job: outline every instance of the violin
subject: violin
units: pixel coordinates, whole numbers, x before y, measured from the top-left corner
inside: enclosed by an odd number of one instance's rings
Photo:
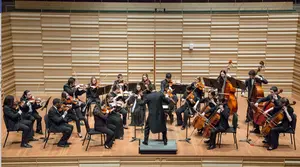
[[[222,93],[227,101],[228,102],[228,106],[230,110],[230,115],[232,115],[232,114],[237,112],[238,108],[237,100],[235,96],[236,89],[233,87],[229,80],[227,80],[227,75],[225,75],[225,76],[222,88]],[[227,74],[230,68],[231,65],[232,67],[232,60],[229,60],[228,65],[226,69],[226,74]]]
[[[61,112],[63,111],[67,111],[71,109],[71,106],[63,104],[61,104],[61,107],[57,110]]]
[[[114,110],[108,106],[105,106],[105,107],[101,109],[102,113],[107,114],[105,113],[110,113]]]
[[[253,109],[255,112],[253,116],[253,120],[257,125],[262,126],[264,125],[267,119],[267,118],[264,114],[263,115],[264,111],[268,110],[273,107],[275,106],[273,102],[272,101],[272,100],[265,102],[261,104],[259,104],[258,108],[254,107],[253,108]],[[280,88],[279,92],[276,93],[277,95],[283,92],[282,88],[281,90]]]
[[[267,119],[265,126],[264,125],[261,131],[262,135],[266,136],[267,135],[270,133],[271,129],[275,127],[283,120],[284,116],[284,109],[281,109],[280,111],[275,114],[274,115],[274,116],[268,118],[270,119]],[[291,106],[296,104],[296,103],[294,100],[292,104],[289,105]]]
[[[190,92],[186,99],[188,99],[191,103],[195,103],[195,101],[193,101],[195,97],[193,90],[191,93]]]
[[[203,90],[205,86],[204,85],[202,82],[197,82],[195,86],[197,88],[200,90]]]

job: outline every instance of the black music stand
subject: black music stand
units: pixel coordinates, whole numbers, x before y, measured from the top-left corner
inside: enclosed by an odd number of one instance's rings
[[[112,87],[112,85],[106,85],[104,88],[104,94],[108,94],[110,91]]]
[[[244,90],[246,89],[246,86],[244,82],[239,80],[236,80],[236,83],[237,87],[235,88],[239,89]],[[238,99],[238,95],[237,93],[237,97]]]
[[[48,114],[48,108],[49,102],[52,97],[51,95],[47,100],[45,105],[41,108],[41,110],[42,112],[45,108],[46,110],[46,114]],[[47,131],[45,126],[45,136],[40,138],[41,139],[45,140],[43,141],[45,142],[47,138]]]
[[[221,83],[220,85],[218,81],[217,80],[217,79],[203,78],[205,86],[213,88],[220,89],[222,88]]]
[[[174,89],[173,93],[178,94],[180,95],[179,103],[180,101],[180,107],[181,105],[181,101],[180,98],[181,99],[181,95],[184,94],[186,90],[186,87],[189,85],[183,84],[174,84],[176,85],[172,85],[172,89]]]
[[[191,122],[187,122],[187,124],[185,128],[186,132],[186,134],[185,139],[180,139],[179,141],[187,142],[187,143],[191,144],[190,140],[192,139],[188,137],[188,131],[189,125],[187,125]],[[188,106],[184,112],[185,113],[188,109],[190,113],[192,113],[191,108],[191,107],[188,102],[186,102]]]
[[[136,89],[137,83],[128,83],[128,91],[132,91]]]

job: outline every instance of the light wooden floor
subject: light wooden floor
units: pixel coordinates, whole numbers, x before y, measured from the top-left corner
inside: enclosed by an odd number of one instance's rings
[[[95,136],[95,141],[91,142],[89,150],[85,152],[85,147],[81,146],[83,140],[77,137],[75,124],[73,134],[69,141],[73,144],[68,148],[60,148],[52,144],[58,141],[61,135],[51,135],[55,138],[49,141],[45,149],[43,149],[43,141],[31,142],[33,149],[28,149],[20,148],[20,144],[12,144],[13,141],[20,141],[21,137],[21,134],[13,133],[10,134],[6,147],[2,149],[2,158],[17,157],[38,157],[42,158],[51,157],[63,157],[70,156],[68,157],[77,156],[85,157],[92,156],[143,156],[138,153],[138,141],[134,142],[129,142],[129,141],[133,135],[133,127],[131,127],[125,131],[124,140],[117,140],[112,149],[108,150],[101,146],[95,146],[100,144],[100,138]],[[269,151],[266,150],[262,143],[262,138],[250,133],[250,138],[255,141],[255,146],[250,146],[249,144],[242,142],[238,142],[239,149],[237,151],[233,143],[233,138],[231,134],[227,134],[222,137],[222,147],[207,151],[206,146],[203,142],[201,137],[194,133],[191,137],[191,144],[184,142],[177,141],[178,151],[177,156],[221,156],[244,157],[300,157],[300,152],[294,149],[290,143],[290,139],[289,135],[284,136],[280,135],[280,145],[277,150]],[[239,111],[238,109],[239,117],[239,128],[237,134],[238,140],[246,138],[246,124],[244,124],[246,108],[246,99],[239,97],[238,99]],[[171,125],[167,124],[169,129],[168,134],[168,139],[175,139],[177,140],[185,138],[185,131],[181,130],[180,127],[174,127],[176,122]],[[296,139],[297,146],[300,150],[300,141],[299,128],[297,128],[296,133],[297,134]],[[4,141],[6,132],[5,126],[2,120],[2,146]],[[300,113],[299,109],[300,102],[299,102],[294,106],[295,112],[299,115]],[[137,137],[143,138],[143,134],[141,131],[137,131]],[[90,117],[89,121],[92,127],[94,122],[93,117]],[[157,134],[153,135],[151,133],[150,138],[157,138]],[[85,134],[84,126],[82,126],[83,134]],[[189,130],[189,134],[193,130],[192,126]],[[40,135],[35,135],[36,138],[43,137]],[[43,116],[45,111],[39,113]],[[299,127],[299,121],[296,126]],[[131,123],[129,119],[127,123]]]

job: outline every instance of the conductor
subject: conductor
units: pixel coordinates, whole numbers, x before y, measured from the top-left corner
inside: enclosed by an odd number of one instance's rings
[[[164,111],[162,105],[163,107],[163,102],[169,104],[170,100],[164,96],[164,94],[160,92],[156,92],[154,87],[149,87],[149,91],[151,91],[151,93],[146,95],[143,102],[141,103],[142,105],[146,104],[148,105],[149,113],[148,117],[146,121],[143,145],[148,145],[149,132],[156,133],[162,133],[164,145],[167,145],[167,136],[166,119]]]

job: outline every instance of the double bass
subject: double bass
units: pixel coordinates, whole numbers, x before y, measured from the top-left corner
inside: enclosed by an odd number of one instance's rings
[[[232,61],[231,59],[228,63],[228,65],[225,71],[226,71],[226,73],[223,84],[222,89],[221,95],[222,94],[223,94],[225,98],[228,103],[228,106],[230,110],[230,115],[237,112],[238,108],[237,100],[235,96],[236,89],[235,88],[227,78],[227,74],[230,68],[231,65],[232,67]]]

